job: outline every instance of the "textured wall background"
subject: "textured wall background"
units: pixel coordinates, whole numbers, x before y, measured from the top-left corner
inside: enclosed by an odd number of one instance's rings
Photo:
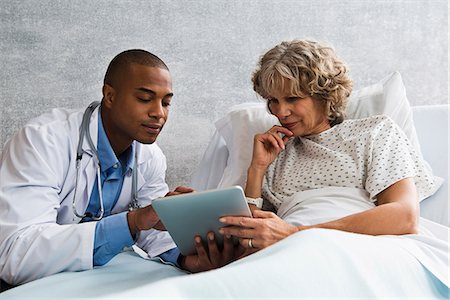
[[[280,41],[295,38],[311,38],[328,42],[336,48],[339,55],[349,64],[356,88],[376,82],[391,71],[398,70],[402,74],[410,102],[414,105],[442,104],[448,102],[448,0],[355,0],[327,0],[293,1],[267,0],[256,1],[218,0],[181,1],[89,1],[42,1],[0,1],[0,151],[8,138],[28,120],[54,107],[82,108],[92,101],[101,99],[102,79],[108,63],[117,53],[130,48],[144,48],[156,54],[166,61],[172,72],[175,95],[168,124],[159,141],[169,161],[168,180],[171,187],[188,183],[213,132],[213,124],[231,105],[251,101],[258,101],[251,88],[250,76],[260,55]]]

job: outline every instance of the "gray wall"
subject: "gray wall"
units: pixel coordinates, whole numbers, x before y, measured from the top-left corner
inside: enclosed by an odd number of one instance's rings
[[[127,48],[144,48],[158,55],[168,63],[173,75],[175,95],[168,124],[158,142],[168,157],[169,169],[167,178],[171,187],[188,183],[213,132],[213,124],[231,105],[251,101],[258,101],[251,88],[250,76],[259,56],[266,50],[283,40],[297,38],[311,38],[328,42],[336,48],[339,55],[349,64],[356,88],[376,82],[391,71],[398,70],[403,76],[410,102],[415,106],[448,103],[448,0],[417,1],[413,0],[390,1],[386,0],[335,0],[285,1],[276,0],[248,1],[207,0],[193,1],[68,1],[0,1],[0,149],[11,135],[28,120],[54,107],[80,108],[95,100],[100,100],[102,80],[107,65],[113,56]]]

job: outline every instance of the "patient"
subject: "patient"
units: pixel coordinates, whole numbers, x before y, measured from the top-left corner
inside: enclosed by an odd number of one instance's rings
[[[398,235],[418,233],[419,200],[431,195],[438,187],[429,171],[423,163],[400,128],[388,117],[379,115],[363,119],[345,120],[345,112],[348,98],[352,90],[352,83],[345,63],[337,57],[333,49],[318,42],[303,40],[295,40],[281,43],[263,55],[252,78],[254,90],[267,101],[268,111],[279,119],[281,126],[273,126],[269,131],[255,135],[252,160],[247,172],[246,196],[252,198],[255,203],[261,198],[273,207],[277,214],[251,206],[254,218],[236,217],[229,216],[221,218],[221,222],[230,227],[221,228],[221,233],[238,237],[247,254],[267,247],[297,232],[313,228],[332,229],[370,235]]]

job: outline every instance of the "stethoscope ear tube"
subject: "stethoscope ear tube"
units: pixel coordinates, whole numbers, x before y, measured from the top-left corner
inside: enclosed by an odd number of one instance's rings
[[[74,215],[81,219],[85,217],[89,217],[97,221],[103,219],[104,209],[104,201],[103,203],[101,184],[100,162],[96,148],[92,141],[89,128],[90,120],[92,114],[96,108],[100,105],[100,101],[94,101],[87,107],[84,113],[82,118],[82,122],[80,128],[80,136],[79,141],[77,146],[76,169],[76,183],[74,193],[73,201],[72,203]],[[94,156],[96,160],[97,168],[97,182],[99,194],[100,211],[98,216],[94,216],[90,213],[86,213],[82,215],[78,213],[76,207],[75,202],[77,194],[78,182],[80,174],[80,169],[81,161],[83,154],[83,150],[82,148],[85,134],[86,135],[89,146],[92,151]]]
[[[80,130],[80,138],[77,146],[76,169],[76,180],[73,200],[72,202],[73,212],[75,216],[81,219],[87,217],[91,218],[93,220],[97,221],[102,219],[104,215],[104,203],[102,194],[100,161],[96,147],[92,140],[89,127],[92,114],[101,103],[98,101],[93,101],[86,109],[83,115]],[[81,165],[81,161],[83,154],[83,148],[82,148],[85,135],[90,148],[96,161],[97,169],[97,185],[98,187],[100,207],[99,214],[96,216],[89,212],[83,214],[79,214],[76,208],[75,202],[77,194]],[[137,154],[135,153],[133,170],[132,173],[132,198],[129,207],[130,211],[139,207],[137,196]]]
[[[131,211],[140,207],[137,197],[137,155],[135,155],[134,166],[133,164],[132,181],[132,198],[129,207],[129,211]]]

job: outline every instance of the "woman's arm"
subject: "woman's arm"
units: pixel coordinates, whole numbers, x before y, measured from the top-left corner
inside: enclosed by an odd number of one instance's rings
[[[248,247],[248,240],[252,239],[252,245],[256,248],[264,248],[298,231],[313,228],[323,228],[332,229],[363,234],[376,235],[391,234],[389,235],[409,234],[417,232],[417,222],[419,214],[418,198],[416,188],[412,178],[406,178],[395,183],[380,193],[377,197],[377,206],[364,212],[350,215],[343,218],[328,222],[309,226],[294,226],[287,223],[271,212],[257,211],[254,212],[254,218],[236,217],[225,217],[220,219],[222,223],[235,226],[225,227],[221,229],[221,233],[239,237],[243,247]]]
[[[255,135],[251,162],[247,172],[247,180],[245,190],[246,196],[254,198],[261,197],[262,184],[265,172],[268,167],[285,147],[288,140],[293,134],[291,131],[283,127],[275,125],[267,132]],[[281,138],[280,133],[285,136]]]
[[[417,226],[419,214],[418,196],[414,182],[412,178],[406,178],[393,184],[377,195],[377,206],[366,211],[348,216],[337,220],[311,226],[303,227],[299,227],[299,230],[310,228],[326,228],[358,233],[374,235],[393,234],[393,235],[417,233]]]

